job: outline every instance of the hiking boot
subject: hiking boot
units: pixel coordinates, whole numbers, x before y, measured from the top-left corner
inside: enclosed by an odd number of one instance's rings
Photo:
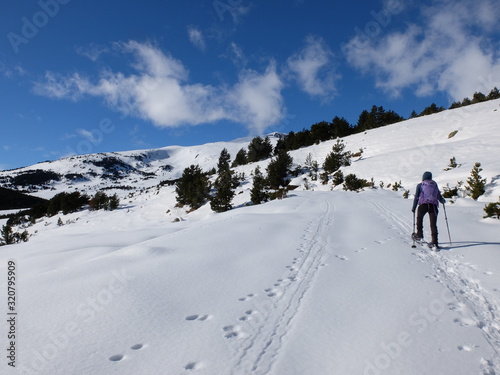
[[[419,235],[415,233],[414,234],[413,232],[412,237],[415,241],[421,241],[423,240],[423,236],[421,235]]]

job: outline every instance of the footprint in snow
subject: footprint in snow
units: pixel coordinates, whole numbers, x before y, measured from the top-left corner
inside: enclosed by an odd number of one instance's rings
[[[462,303],[449,303],[448,306],[449,310],[454,311],[465,311],[466,309],[466,305]]]
[[[243,302],[248,300],[256,296],[258,294],[248,294],[247,296],[240,298],[239,297],[239,301],[242,301]]]
[[[125,357],[125,356],[121,354],[116,354],[118,355],[114,355],[110,357],[109,356],[109,360],[113,362],[118,362],[124,359]]]
[[[226,326],[222,329],[225,333],[224,337],[227,339],[232,339],[240,337],[241,329],[239,326],[235,326],[231,325],[230,326]]]
[[[479,346],[475,345],[462,345],[458,346],[458,348],[460,351],[471,352],[475,350],[477,348],[479,348]]]
[[[252,310],[248,310],[244,313],[246,314],[238,319],[241,321],[247,321],[252,319],[252,317],[250,317],[258,312]]]
[[[349,258],[344,256],[336,255],[334,256],[340,260],[344,261],[349,260]]]
[[[474,327],[478,327],[479,323],[471,319],[467,318],[459,318],[461,319],[456,319],[453,321],[463,327],[468,327],[472,326]]]
[[[205,321],[211,318],[211,316],[209,315],[190,315],[185,318],[185,320],[192,321]]]
[[[183,368],[186,370],[190,371],[194,370],[198,370],[202,367],[200,363],[194,362],[190,362]]]
[[[268,288],[264,290],[266,291],[268,297],[274,297],[282,295],[280,294],[282,293],[278,290],[273,288]]]
[[[113,356],[109,357],[109,360],[113,362],[119,362],[125,359],[126,357],[125,355],[121,354],[117,354],[115,355],[111,355]],[[131,349],[135,351],[136,351],[140,350],[144,348],[144,345],[140,343],[133,345],[129,348]]]

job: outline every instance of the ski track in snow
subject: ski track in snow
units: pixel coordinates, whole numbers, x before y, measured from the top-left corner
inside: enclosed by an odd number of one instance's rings
[[[333,208],[329,202],[325,200],[326,210],[322,215],[309,223],[301,237],[304,241],[298,250],[299,254],[287,267],[288,271],[285,276],[277,280],[273,286],[265,289],[262,297],[255,292],[239,299],[240,302],[251,302],[254,308],[247,308],[239,319],[237,324],[228,325],[223,328],[224,336],[235,360],[230,369],[230,374],[234,375],[245,374],[268,374],[279,355],[284,343],[284,338],[293,326],[293,321],[298,312],[306,294],[313,283],[318,270],[325,266],[324,260],[328,242],[326,233],[333,220]]]
[[[449,309],[458,312],[461,317],[453,322],[463,326],[476,327],[481,330],[483,335],[492,348],[495,357],[489,359],[483,358],[480,363],[481,375],[493,375],[500,374],[500,309],[495,300],[487,291],[482,288],[478,281],[471,278],[467,273],[472,267],[452,259],[443,250],[436,253],[419,245],[420,252],[415,254],[421,261],[429,263],[432,267],[434,272],[433,279],[449,289],[458,302],[447,305]],[[390,224],[392,229],[396,230],[406,242],[411,243],[409,235],[413,230],[407,219],[398,213],[377,202],[371,202],[375,209],[382,213],[382,217]],[[474,350],[474,345],[457,345],[458,349],[465,352]]]

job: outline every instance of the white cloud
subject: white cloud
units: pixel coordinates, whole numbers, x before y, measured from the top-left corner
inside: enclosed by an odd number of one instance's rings
[[[371,38],[357,34],[343,49],[350,63],[355,67],[366,73],[374,74],[376,78],[376,85],[395,96],[399,95],[403,89],[411,89],[421,96],[429,95],[438,90],[444,91],[452,98],[458,100],[471,95],[476,91],[483,91],[487,94],[493,87],[486,87],[486,82],[492,83],[491,76],[496,85],[500,86],[500,56],[491,39],[491,32],[499,27],[495,22],[500,16],[499,3],[492,0],[479,0],[475,2],[464,0],[453,1],[449,0],[441,0],[428,7],[422,8],[422,21],[419,25],[411,24],[403,31],[388,33],[385,37]]]
[[[90,141],[94,140],[94,135],[90,131],[83,129],[77,129],[77,133],[82,137]]]
[[[107,47],[93,43],[91,43],[91,44],[85,47],[81,47],[81,46],[76,48],[76,52],[80,55],[88,58],[92,61],[94,62],[98,60],[101,55],[101,54],[106,53],[110,50]]]
[[[333,53],[322,39],[309,36],[306,41],[305,47],[300,51],[291,56],[288,60],[288,67],[298,82],[303,91],[312,96],[317,96],[327,100],[331,98],[335,94],[336,90],[335,82],[341,77],[335,71],[332,63]]]
[[[230,45],[230,53],[231,53],[230,57],[233,63],[237,66],[245,66],[247,63],[247,59],[244,53],[242,48],[237,44],[233,41]]]
[[[8,67],[7,65],[0,61],[0,73],[4,75],[5,77],[9,78],[13,78],[17,77],[24,76],[27,74],[26,70],[20,66]]]
[[[275,64],[273,61],[269,66],[264,74],[260,74],[254,71],[247,71],[241,74],[240,81],[230,93],[229,98],[233,98],[235,110],[234,117],[240,117],[246,123],[252,124],[251,128],[255,134],[262,134],[266,128],[273,124],[277,123],[283,118],[284,112],[284,101],[281,95],[281,91],[284,85],[277,73]]]
[[[61,76],[48,72],[44,80],[36,83],[33,89],[36,94],[61,99],[79,100],[85,96],[93,96],[102,98],[108,106],[125,114],[135,116],[152,122],[158,127],[174,127],[228,120],[245,124],[251,132],[260,132],[282,120],[284,111],[281,91],[283,84],[276,72],[275,64],[271,63],[263,74],[252,71],[244,71],[239,78],[239,82],[232,87],[206,85],[199,83],[188,83],[189,73],[180,61],[164,53],[154,46],[133,41],[121,45],[121,52],[133,54],[135,74],[127,75],[109,70],[102,72],[97,82],[93,82],[77,73],[67,76]]]
[[[203,51],[207,50],[206,49],[206,45],[204,36],[202,32],[197,28],[193,27],[189,27],[188,30],[188,34],[190,42],[196,47]]]
[[[213,3],[214,9],[218,16],[221,22],[225,20],[228,12],[232,17],[234,24],[238,23],[240,17],[246,14],[250,11],[250,6],[244,5],[242,0],[231,0],[227,3],[219,1],[214,1]]]

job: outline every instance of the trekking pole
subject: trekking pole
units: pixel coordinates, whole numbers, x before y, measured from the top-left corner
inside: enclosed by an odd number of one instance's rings
[[[446,224],[449,238],[450,245],[452,245],[452,242],[449,228],[448,221],[448,220],[445,207],[444,203],[442,203],[444,211]]]
[[[413,229],[412,238],[413,242],[411,247],[414,248],[416,248],[415,241],[415,212],[413,212]]]

